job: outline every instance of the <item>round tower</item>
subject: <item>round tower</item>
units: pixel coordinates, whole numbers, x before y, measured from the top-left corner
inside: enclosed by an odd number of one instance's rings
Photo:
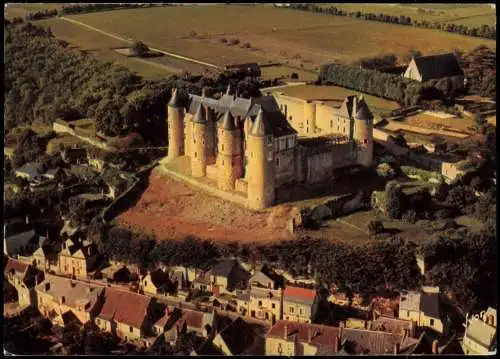
[[[354,133],[353,138],[357,144],[357,163],[368,167],[372,165],[373,159],[373,116],[366,103],[362,97],[360,97],[357,103],[354,121]]]
[[[173,89],[171,98],[167,105],[168,139],[168,158],[171,159],[184,155],[183,151],[184,119],[184,111],[183,107],[180,102],[177,89]]]
[[[244,160],[243,166],[244,172],[244,178],[248,179],[248,160],[249,156],[248,145],[248,136],[253,124],[251,118],[247,117],[244,122],[243,131],[243,137],[242,142],[243,140]]]
[[[193,143],[191,147],[192,152],[191,157],[191,172],[193,177],[202,177],[206,175],[207,143],[206,144],[207,130],[207,125],[206,110],[203,104],[200,102],[196,114],[192,117],[193,129],[192,133],[193,137]]]
[[[309,100],[304,104],[304,125],[306,129],[306,136],[310,136],[314,134],[315,132],[316,109],[316,104]]]
[[[235,120],[230,111],[227,111],[220,123],[218,130],[218,154],[217,158],[218,180],[218,187],[223,190],[233,190],[235,187],[235,179],[241,177],[242,172],[241,157],[240,131],[235,126]]]
[[[265,113],[260,109],[248,135],[248,144],[247,148],[248,158],[248,199],[250,208],[255,209],[262,209],[274,205],[275,195],[274,172],[273,166],[274,162],[273,145],[273,135],[267,131],[265,123]]]

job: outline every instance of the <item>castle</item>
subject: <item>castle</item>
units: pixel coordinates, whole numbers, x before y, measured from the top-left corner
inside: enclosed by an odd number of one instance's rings
[[[167,165],[184,159],[177,167],[177,171],[184,171],[184,175],[203,181],[223,192],[237,194],[251,209],[261,209],[272,206],[275,202],[276,189],[285,186],[292,186],[296,183],[313,183],[330,180],[335,169],[355,165],[371,166],[373,157],[373,117],[363,97],[350,96],[338,107],[329,106],[329,112],[316,108],[320,105],[307,100],[299,105],[289,106],[283,98],[267,95],[256,98],[246,99],[233,95],[229,86],[227,92],[217,100],[206,96],[204,92],[201,96],[190,94],[187,106],[183,106],[175,88],[167,106],[168,118],[168,148]]]

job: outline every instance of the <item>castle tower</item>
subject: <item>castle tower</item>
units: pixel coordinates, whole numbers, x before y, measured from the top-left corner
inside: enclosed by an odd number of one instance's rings
[[[248,147],[248,136],[253,124],[251,118],[247,117],[244,122],[243,129],[243,150],[244,155],[243,162],[244,178],[248,179],[248,158],[249,154]]]
[[[208,106],[205,108],[206,116],[207,129],[206,138],[207,147],[206,149],[207,159],[213,159],[216,155],[216,145],[217,147],[216,140],[217,136],[216,129],[216,118],[214,113],[212,109],[211,110]]]
[[[354,133],[353,138],[357,144],[357,163],[367,167],[372,165],[373,159],[373,116],[362,96],[357,101],[355,108],[354,125]]]
[[[304,123],[306,130],[306,136],[310,136],[314,134],[316,130],[315,122],[316,118],[316,104],[309,100],[304,104],[304,119],[305,123]]]
[[[183,142],[184,130],[184,109],[180,102],[177,89],[175,88],[172,93],[171,98],[167,106],[168,136],[168,158],[171,159],[184,155],[184,146]]]
[[[228,110],[221,121],[218,130],[218,154],[217,158],[218,180],[218,187],[223,190],[233,190],[235,187],[235,180],[242,176],[241,143],[240,130],[235,127],[235,120],[229,110]]]
[[[247,148],[248,158],[248,196],[249,204],[252,209],[262,209],[273,205],[275,198],[274,171],[273,166],[274,162],[273,145],[273,136],[266,127],[265,118],[265,113],[260,109],[248,136],[248,144]]]
[[[193,177],[202,177],[206,175],[207,155],[207,145],[206,141],[207,133],[207,125],[206,110],[203,104],[200,102],[196,114],[192,117],[193,129],[192,133],[193,137],[193,143],[191,147],[192,152],[191,157],[191,171]]]

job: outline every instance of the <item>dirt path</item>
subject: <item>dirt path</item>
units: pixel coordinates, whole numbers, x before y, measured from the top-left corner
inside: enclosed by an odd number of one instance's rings
[[[149,185],[136,205],[120,215],[116,220],[120,225],[156,236],[159,239],[181,239],[188,235],[193,235],[203,239],[209,239],[219,242],[264,243],[284,239],[294,238],[286,229],[286,224],[290,216],[291,206],[284,205],[258,212],[254,212],[206,193],[169,177],[156,168],[151,172]]]
[[[133,40],[124,38],[99,29],[81,22],[76,20],[65,17],[59,17],[59,19],[63,20],[79,25],[108,36],[127,43],[132,44]],[[185,61],[192,62],[213,68],[220,69],[220,67],[212,64],[191,58],[187,57],[177,54],[169,52],[163,50],[150,47],[150,50],[154,51],[176,58],[180,59]]]

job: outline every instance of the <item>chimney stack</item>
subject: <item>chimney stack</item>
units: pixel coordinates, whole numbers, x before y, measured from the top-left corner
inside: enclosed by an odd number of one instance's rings
[[[398,343],[394,343],[393,348],[393,354],[397,355],[399,352],[400,344]]]
[[[286,340],[288,337],[288,327],[286,323],[284,326],[284,339]]]
[[[432,343],[432,353],[434,354],[438,354],[438,340],[434,340]]]

